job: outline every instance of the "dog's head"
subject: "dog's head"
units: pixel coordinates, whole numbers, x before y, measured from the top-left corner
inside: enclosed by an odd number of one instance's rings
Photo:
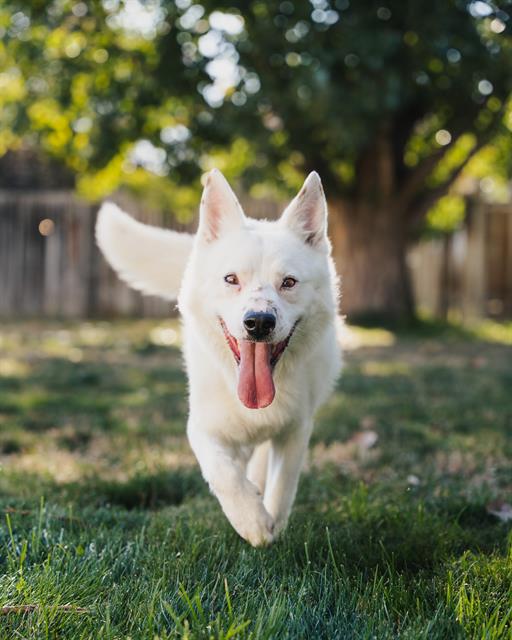
[[[201,202],[199,228],[191,261],[180,299],[180,305],[223,332],[226,346],[238,368],[238,397],[247,408],[262,408],[271,404],[275,394],[273,371],[280,359],[285,358],[288,345],[292,348],[307,326],[308,335],[315,333],[317,322],[319,333],[327,315],[333,314],[333,277],[327,233],[327,209],[320,178],[315,172],[309,175],[300,191],[277,221],[260,221],[246,218],[234,193],[221,173],[214,170],[209,174]]]

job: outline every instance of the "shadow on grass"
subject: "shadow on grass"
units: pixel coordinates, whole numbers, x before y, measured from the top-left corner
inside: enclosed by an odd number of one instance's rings
[[[138,474],[127,480],[118,482],[92,479],[67,485],[66,490],[71,497],[75,496],[81,500],[85,498],[91,503],[101,505],[107,504],[121,507],[128,510],[135,509],[148,509],[152,510],[170,506],[180,505],[187,500],[200,495],[204,496],[209,493],[198,469],[192,469],[164,470],[151,474]]]
[[[206,612],[219,611],[225,596],[223,577],[228,585],[235,610],[244,611],[249,601],[270,616],[275,614],[272,603],[278,598],[284,608],[281,614],[283,627],[263,637],[398,637],[376,631],[373,635],[349,632],[366,617],[381,614],[386,625],[407,626],[412,615],[425,625],[442,611],[443,618],[435,623],[436,634],[403,636],[440,639],[462,637],[452,613],[457,601],[448,597],[448,582],[456,589],[477,589],[483,609],[503,600],[508,588],[500,559],[506,548],[507,528],[487,515],[482,504],[455,497],[433,497],[428,501],[391,487],[368,486],[345,480],[342,484],[331,469],[305,475],[288,530],[277,543],[266,549],[252,549],[233,532],[215,499],[209,496],[197,469],[184,469],[136,476],[126,482],[98,482],[94,479],[64,486],[65,498],[50,501],[40,519],[36,502],[29,517],[11,517],[17,540],[29,539],[44,525],[44,544],[34,550],[29,546],[32,561],[44,562],[50,546],[53,563],[67,550],[64,565],[68,572],[70,563],[80,567],[79,577],[105,555],[107,560],[94,569],[99,577],[126,586],[124,604],[116,609],[114,619],[121,625],[125,606],[133,606],[135,591],[143,599],[150,587],[164,600],[174,598],[178,581],[192,598],[200,592]],[[76,517],[67,516],[62,506],[72,499]],[[479,579],[489,566],[498,566],[485,583]],[[340,625],[346,625],[347,631],[337,636]],[[159,509],[171,505],[178,509]]]
[[[158,415],[160,431],[165,434],[165,429],[161,429],[162,423],[172,425],[173,432],[183,433],[186,416],[186,383],[184,375],[177,363],[178,349],[173,349],[168,365],[160,361],[145,367],[140,365],[140,359],[125,365],[86,361],[74,363],[64,358],[51,357],[32,363],[28,374],[22,377],[10,376],[0,377],[0,422],[2,429],[0,440],[0,451],[7,454],[21,451],[42,434],[50,431],[63,447],[69,450],[79,449],[86,446],[94,433],[133,431],[133,419],[138,417],[139,428],[134,430],[146,435],[152,420]]]
[[[11,473],[7,483],[2,486],[2,502],[9,505],[16,504],[33,507],[43,497],[48,501],[63,504],[74,504],[81,509],[90,507],[99,508],[104,506],[119,507],[125,510],[156,510],[169,506],[177,506],[195,497],[208,495],[208,490],[197,467],[168,470],[162,470],[151,473],[139,473],[125,480],[109,480],[93,477],[85,477],[79,481],[56,483],[51,477],[34,474],[22,474]]]
[[[106,481],[93,478],[58,485],[36,476],[25,476],[28,495],[23,499],[17,491],[2,491],[2,508],[15,514],[37,514],[42,496],[49,507],[65,514],[70,507],[91,531],[105,523],[118,528],[130,512],[158,525],[175,526],[177,517],[191,534],[186,543],[195,546],[197,541],[219,536],[230,546],[232,554],[226,560],[228,565],[241,561],[240,554],[266,554],[265,564],[280,563],[278,576],[299,574],[305,570],[320,570],[331,563],[349,575],[394,572],[411,575],[436,572],[449,559],[471,552],[483,554],[504,553],[507,546],[509,528],[487,512],[483,501],[476,498],[469,500],[448,491],[446,496],[425,498],[393,487],[368,486],[339,476],[333,468],[304,475],[288,529],[281,539],[265,551],[252,549],[238,537],[224,516],[216,499],[210,493],[197,467],[137,475],[125,481]],[[180,507],[179,513],[165,511],[169,507]],[[105,507],[110,515],[105,519]]]
[[[366,360],[363,353],[358,353],[358,361],[352,361],[346,366],[335,393],[327,404],[319,413],[311,444],[322,442],[327,445],[338,441],[346,442],[358,431],[371,428],[378,437],[377,445],[381,455],[379,463],[395,460],[399,465],[413,462],[411,456],[420,458],[434,452],[450,454],[456,451],[469,456],[477,466],[490,456],[500,457],[512,455],[512,443],[510,436],[512,425],[512,403],[510,397],[512,373],[509,368],[495,369],[490,376],[487,370],[466,366],[463,361],[455,366],[415,365],[414,370],[401,373],[385,372],[379,375],[366,372],[365,367],[369,361],[375,359],[375,354]],[[508,357],[512,358],[512,349]]]

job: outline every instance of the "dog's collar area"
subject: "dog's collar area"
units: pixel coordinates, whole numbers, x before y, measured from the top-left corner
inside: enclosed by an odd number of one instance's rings
[[[296,321],[287,337],[283,341],[271,345],[271,350],[270,363],[272,368],[274,368],[286,349],[293,334],[300,320],[300,319]],[[240,364],[240,351],[238,341],[229,331],[223,319],[219,316],[219,321],[223,331],[227,343],[238,365]]]

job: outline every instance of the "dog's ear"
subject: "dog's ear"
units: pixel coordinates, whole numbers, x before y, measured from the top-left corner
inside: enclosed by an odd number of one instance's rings
[[[315,247],[328,246],[327,233],[327,207],[322,185],[319,175],[315,172],[311,172],[306,179],[301,189],[282,214],[280,223],[298,234],[306,244]]]
[[[209,243],[215,240],[224,232],[240,229],[244,224],[245,217],[239,202],[226,179],[219,170],[215,169],[208,174],[201,201],[198,234],[202,239]]]

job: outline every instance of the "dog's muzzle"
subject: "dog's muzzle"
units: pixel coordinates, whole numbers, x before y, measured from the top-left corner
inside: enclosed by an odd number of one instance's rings
[[[275,343],[271,342],[270,337],[275,328],[276,320],[272,314],[249,312],[244,318],[244,325],[250,338],[238,340],[231,334],[222,318],[219,319],[225,338],[238,366],[238,397],[247,408],[254,409],[261,409],[270,405],[274,399],[275,393],[273,378],[273,369],[286,349],[299,320],[294,325],[285,340]]]
[[[257,341],[263,341],[270,337],[276,326],[276,318],[274,314],[266,312],[262,312],[248,311],[243,318],[243,325],[250,339]]]

